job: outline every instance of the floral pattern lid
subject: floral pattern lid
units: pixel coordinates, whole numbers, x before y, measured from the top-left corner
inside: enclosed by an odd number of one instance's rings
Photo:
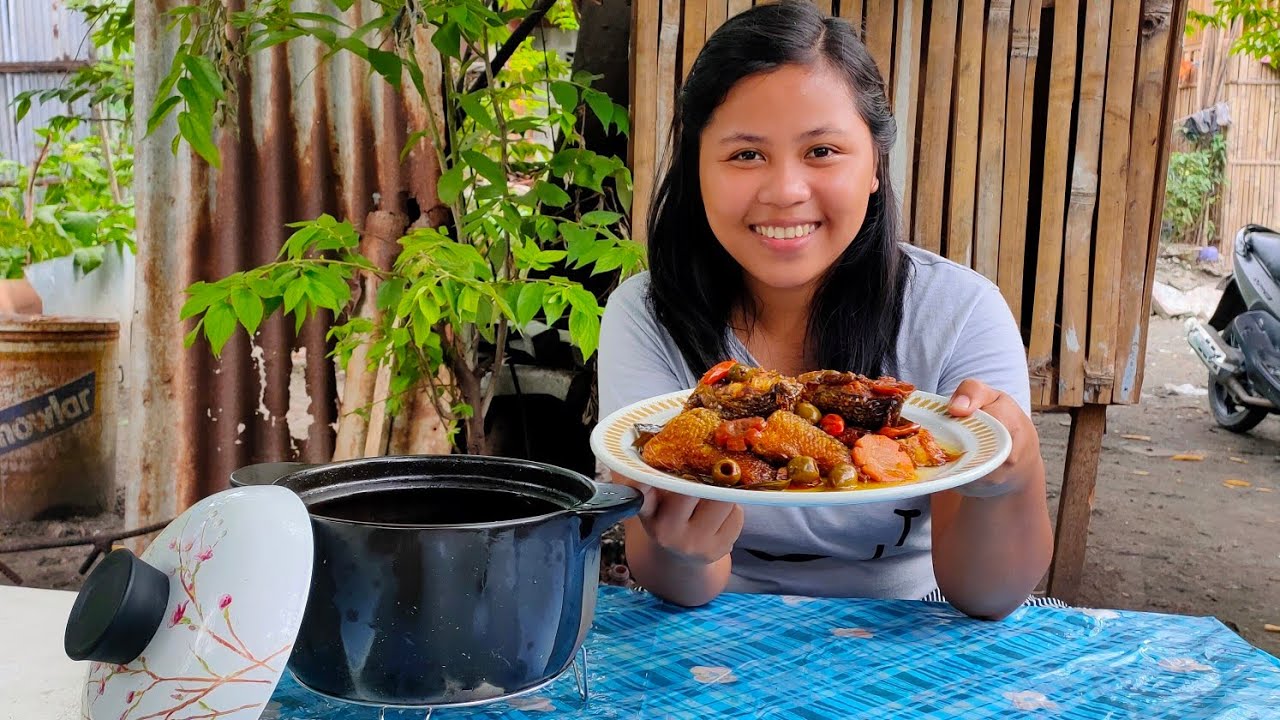
[[[125,582],[97,582],[87,579],[68,626],[68,645],[76,628],[109,635],[108,624],[130,618],[124,633],[137,646],[153,626],[155,634],[136,657],[91,661],[81,707],[85,720],[153,720],[157,718],[216,718],[220,720],[256,720],[262,714],[284,670],[304,614],[313,562],[312,532],[308,513],[297,495],[283,487],[259,486],[230,489],[199,501],[170,524],[138,558],[120,558],[133,564],[133,579],[118,561],[113,569],[124,574]],[[110,599],[85,600],[93,585],[99,593],[146,593],[146,598],[126,598],[116,604]],[[110,573],[105,560],[94,572]],[[167,583],[167,599],[160,614],[161,598]],[[138,617],[148,616],[144,628],[139,630]],[[96,656],[109,655],[102,643]],[[139,603],[150,610],[134,613]],[[141,580],[154,577],[151,587]]]

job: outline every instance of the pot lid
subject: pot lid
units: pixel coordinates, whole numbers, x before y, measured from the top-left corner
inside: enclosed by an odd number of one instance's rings
[[[257,720],[265,708],[285,668],[304,614],[313,563],[312,531],[308,513],[300,497],[286,488],[271,485],[229,489],[196,503],[164,529],[139,558],[123,548],[107,555],[87,578],[72,608],[65,636],[65,652],[75,660],[91,660],[82,698],[82,717],[92,720],[136,720],[149,717],[216,717],[222,720]]]

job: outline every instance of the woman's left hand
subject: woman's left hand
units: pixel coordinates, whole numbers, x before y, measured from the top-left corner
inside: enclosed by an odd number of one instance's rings
[[[1006,428],[1012,438],[1012,451],[999,467],[983,478],[955,489],[958,494],[973,497],[996,497],[1020,490],[1027,485],[1028,481],[1043,472],[1043,460],[1041,455],[1037,430],[1033,422],[1012,397],[975,379],[965,379],[951,396],[948,411],[955,417],[968,417],[978,410],[983,410],[992,416]]]

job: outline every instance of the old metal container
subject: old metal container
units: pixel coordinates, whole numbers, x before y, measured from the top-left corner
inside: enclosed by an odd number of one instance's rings
[[[50,316],[0,316],[0,522],[23,521],[61,513],[97,514],[110,506],[114,491],[117,409],[120,372],[117,360],[119,327],[115,320]]]

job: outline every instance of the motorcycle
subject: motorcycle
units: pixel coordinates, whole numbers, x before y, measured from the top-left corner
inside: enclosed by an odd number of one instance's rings
[[[1208,395],[1210,409],[1218,425],[1232,432],[1244,433],[1254,428],[1268,415],[1280,413],[1280,233],[1258,225],[1247,225],[1237,233],[1232,261],[1232,272],[1220,286],[1224,293],[1207,324],[1193,317],[1187,323],[1187,340],[1209,372]]]

